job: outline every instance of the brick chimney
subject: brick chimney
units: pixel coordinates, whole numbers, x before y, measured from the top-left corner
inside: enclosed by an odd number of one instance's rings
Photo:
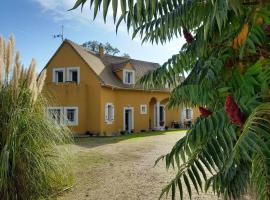
[[[104,56],[104,48],[102,44],[100,44],[99,47],[99,56],[102,57]]]

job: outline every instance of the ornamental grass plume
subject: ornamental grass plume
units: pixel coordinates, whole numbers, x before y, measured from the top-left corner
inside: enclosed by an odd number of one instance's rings
[[[72,181],[69,170],[68,149],[66,144],[71,142],[70,135],[70,131],[64,126],[55,124],[44,112],[46,106],[46,102],[42,97],[41,93],[47,71],[43,71],[41,75],[37,78],[37,74],[35,71],[36,64],[33,60],[28,70],[23,67],[20,61],[20,54],[14,51],[15,40],[12,36],[7,42],[0,36],[0,131],[0,200],[35,199],[47,199],[53,194],[68,186]]]

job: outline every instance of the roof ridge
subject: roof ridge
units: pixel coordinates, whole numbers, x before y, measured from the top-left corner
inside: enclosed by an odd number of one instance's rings
[[[154,64],[156,64],[160,65],[159,63],[155,62],[148,61],[142,60],[131,58],[129,58],[121,56],[112,55],[108,54],[104,54],[104,56],[112,57],[121,59],[125,59],[133,61],[142,62]],[[99,57],[98,54],[98,52],[95,52],[88,49],[76,43],[71,40],[67,39],[64,40],[66,41],[73,44],[74,45],[76,45],[81,48],[87,52],[92,54],[93,55],[97,57]],[[121,60],[120,62],[122,62]]]

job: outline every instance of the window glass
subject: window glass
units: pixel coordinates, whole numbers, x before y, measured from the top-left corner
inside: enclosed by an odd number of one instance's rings
[[[64,82],[64,75],[63,71],[56,71],[56,82],[60,83]]]
[[[78,69],[68,69],[68,81],[73,82],[74,82],[78,83],[79,81],[79,73]]]
[[[112,105],[108,105],[108,120],[111,121],[113,117],[112,114],[113,114],[112,109]]]
[[[74,82],[78,82],[78,71],[76,70],[72,70],[74,71],[71,71],[72,76],[71,81]]]
[[[105,106],[105,122],[111,124],[113,122],[114,118],[114,107],[111,103],[107,103]]]
[[[191,119],[191,109],[186,109],[186,119]]]
[[[48,109],[48,113],[50,118],[54,120],[56,123],[60,124],[61,122],[61,109]]]
[[[147,106],[145,105],[141,105],[140,108],[141,108],[140,113],[143,114],[147,114]]]
[[[67,116],[66,116],[68,121],[71,122],[75,122],[75,114],[76,110],[74,109],[67,109],[66,114],[67,112]]]
[[[128,84],[133,84],[134,82],[133,77],[133,73],[135,72],[127,71],[125,73],[125,83]]]

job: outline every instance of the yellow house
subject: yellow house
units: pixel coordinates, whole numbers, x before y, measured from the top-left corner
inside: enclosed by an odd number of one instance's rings
[[[68,40],[65,40],[50,60],[46,66],[47,71],[47,75],[43,92],[49,99],[50,105],[47,109],[48,114],[52,116],[57,123],[65,123],[77,134],[114,135],[121,133],[122,131],[129,132],[141,132],[151,130],[161,130],[167,127],[171,127],[174,122],[182,123],[186,121],[194,119],[197,114],[197,110],[193,111],[191,108],[167,110],[166,106],[170,93],[169,89],[146,90],[141,86],[134,83],[146,73],[159,67],[159,64],[122,57],[113,56],[105,54],[103,48],[100,48],[99,53],[92,52]]]

